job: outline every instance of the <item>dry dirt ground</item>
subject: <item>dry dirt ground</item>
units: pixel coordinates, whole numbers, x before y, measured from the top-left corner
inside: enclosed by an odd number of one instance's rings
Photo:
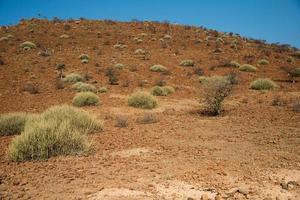
[[[227,37],[221,46],[223,53],[214,53],[216,36],[214,31],[196,28],[153,23],[116,23],[108,21],[51,22],[42,20],[22,21],[18,26],[1,28],[0,37],[10,34],[15,37],[7,41],[1,41],[1,58],[5,64],[0,65],[0,113],[23,111],[30,112],[40,112],[51,106],[64,103],[71,104],[74,93],[68,84],[61,90],[55,89],[56,72],[54,66],[58,63],[66,63],[66,74],[71,72],[86,73],[92,76],[90,82],[98,86],[106,84],[110,91],[100,95],[101,105],[83,108],[104,121],[104,131],[89,136],[94,146],[94,152],[86,156],[55,157],[45,161],[30,161],[18,163],[7,160],[6,151],[14,136],[0,137],[0,199],[77,199],[106,200],[148,199],[227,199],[241,199],[296,200],[300,199],[300,113],[293,111],[292,106],[300,97],[300,82],[292,83],[288,81],[288,76],[281,67],[300,66],[300,60],[296,59],[292,64],[285,61],[293,50],[286,49],[239,37]],[[238,74],[239,84],[235,85],[232,93],[225,101],[224,110],[219,117],[210,117],[199,114],[202,89],[192,69],[179,66],[182,59],[194,59],[197,66],[203,69],[205,75],[221,75],[233,71]],[[176,93],[166,97],[157,97],[159,106],[151,111],[128,107],[126,101],[128,95],[139,89],[148,91],[158,78],[166,80],[167,84],[176,87]],[[249,62],[255,65],[262,56],[271,62],[266,66],[258,66],[259,70],[255,73],[244,73],[232,68],[213,67],[228,59],[244,63]],[[250,82],[259,77],[266,77],[274,79],[279,87],[273,91],[261,92],[248,89]],[[105,74],[105,68],[115,63],[123,63],[126,67],[120,74],[119,85],[109,86]],[[170,75],[162,75],[151,72],[147,69],[153,64],[162,64],[170,69]],[[157,119],[157,123],[141,124],[135,121],[146,113],[152,113]],[[26,51],[21,50],[18,44],[28,40],[39,44],[37,49]],[[115,116],[123,116],[128,118],[128,126],[123,128],[115,127]],[[22,89],[29,82],[39,86],[39,94],[30,94]],[[150,56],[144,60],[136,57],[133,52],[138,48],[146,49]],[[91,57],[90,63],[83,65],[77,57],[82,53],[88,53]],[[165,49],[160,46],[159,40],[167,33],[172,36]],[[204,39],[208,34],[213,38],[209,45],[195,42],[197,38]],[[286,103],[282,106],[272,106],[272,100],[278,96]],[[133,39],[141,33],[147,33],[142,43],[136,44]],[[121,42],[127,45],[126,49],[121,51],[112,47]],[[46,49],[52,52],[50,57],[42,57],[37,54]],[[238,41],[237,49],[230,48],[230,42],[235,39]],[[147,80],[148,84],[142,88],[137,84],[141,80]],[[63,34],[71,35],[67,40],[58,37]],[[131,66],[136,66],[138,71],[130,70]],[[66,31],[66,24],[72,28]],[[123,83],[131,83],[125,87]]]

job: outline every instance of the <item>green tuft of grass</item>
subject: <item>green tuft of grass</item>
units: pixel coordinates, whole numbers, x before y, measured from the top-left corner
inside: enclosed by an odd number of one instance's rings
[[[1,114],[0,117],[0,136],[5,136],[19,134],[24,130],[24,128],[26,121],[34,116],[33,114],[23,113],[11,113],[7,114]]]
[[[194,64],[195,64],[193,60],[189,59],[185,60],[184,60],[179,64],[182,66],[194,66]]]
[[[100,103],[99,97],[94,93],[92,92],[81,92],[76,94],[72,101],[73,105],[78,107],[87,106],[92,106],[99,105]]]
[[[263,65],[268,65],[269,63],[269,61],[265,59],[260,59],[258,62],[258,64]]]
[[[150,70],[154,72],[166,72],[168,70],[165,66],[161,65],[154,65],[150,67]]]
[[[98,92],[101,93],[105,93],[109,90],[104,86],[100,87],[99,86]]]
[[[75,83],[72,87],[76,92],[96,92],[96,87],[93,85],[86,83],[80,82]]]
[[[171,94],[175,92],[175,89],[173,87],[169,86],[165,86],[163,87],[159,86],[155,86],[151,89],[150,93],[155,96],[168,96],[166,95]]]
[[[251,89],[260,90],[271,90],[275,88],[276,86],[276,84],[271,80],[267,78],[260,78],[256,80],[252,82],[251,81],[250,87]]]
[[[257,70],[258,69],[254,66],[249,64],[244,64],[240,66],[239,69],[240,71],[247,72],[256,72]]]
[[[102,122],[98,121],[92,116],[89,115],[85,112],[72,107],[63,105],[64,106],[55,106],[50,108],[43,113],[33,119],[27,121],[23,132],[18,136],[13,139],[8,151],[8,156],[12,161],[39,160],[47,159],[54,156],[63,155],[73,155],[86,153],[90,151],[91,147],[86,134],[101,131],[103,127]]]
[[[70,73],[72,74],[69,74],[64,78],[63,79],[64,82],[74,83],[83,81],[83,77],[81,75],[74,73]]]
[[[28,50],[36,48],[36,44],[32,42],[28,41],[23,42],[21,45],[20,43],[20,47],[24,49],[24,50]]]
[[[133,107],[145,109],[151,109],[156,107],[157,106],[157,102],[155,98],[150,94],[143,92],[137,92],[128,97],[128,105]]]

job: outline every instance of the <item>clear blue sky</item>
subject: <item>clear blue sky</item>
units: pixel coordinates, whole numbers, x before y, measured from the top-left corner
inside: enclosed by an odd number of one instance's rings
[[[27,18],[38,17],[39,14],[50,19],[54,17],[64,18],[62,19],[83,17],[90,19],[110,19],[122,21],[129,21],[133,18],[143,20],[154,20],[161,21],[166,20],[177,23],[203,26],[221,31],[239,33],[244,36],[259,39],[264,39],[270,42],[277,42],[290,44],[293,46],[300,48],[300,0],[0,0],[0,25],[14,25],[22,18]]]

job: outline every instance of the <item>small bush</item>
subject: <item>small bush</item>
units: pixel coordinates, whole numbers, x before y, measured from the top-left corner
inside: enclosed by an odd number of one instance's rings
[[[265,59],[262,59],[258,61],[258,64],[263,65],[268,65],[269,63],[269,61]]]
[[[139,49],[135,50],[134,54],[139,55],[145,55],[146,53],[146,51],[142,49]]]
[[[297,51],[292,55],[298,58],[300,58],[300,51]]]
[[[295,68],[291,70],[290,69],[289,73],[291,77],[300,77],[300,68]]]
[[[141,92],[137,92],[128,97],[128,105],[133,107],[145,109],[151,109],[156,107],[157,106],[157,102],[155,98],[151,95],[147,93]]]
[[[64,82],[76,83],[77,82],[83,81],[83,77],[81,75],[74,73],[70,73],[72,74],[69,74],[64,78],[63,79]]]
[[[220,113],[224,99],[230,94],[232,87],[232,86],[229,81],[225,78],[213,78],[215,79],[211,79],[206,83],[204,91],[205,92],[204,97],[204,102],[206,106],[206,113],[214,116],[220,114]]]
[[[33,116],[32,114],[22,113],[11,113],[9,114],[1,114],[0,117],[0,136],[5,136],[9,135],[20,134],[24,129],[25,124],[28,119]]]
[[[194,61],[189,59],[188,60],[184,60],[179,64],[182,66],[194,66]]]
[[[215,82],[220,81],[220,82],[224,81],[228,81],[226,76],[213,76],[209,77],[205,76],[200,76],[198,79],[200,83],[207,84],[211,82]]]
[[[120,63],[118,63],[114,65],[115,68],[119,70],[122,70],[124,67],[124,65]]]
[[[32,42],[28,41],[24,42],[21,44],[20,45],[21,48],[28,50],[28,49],[32,49],[36,48],[36,44]]]
[[[23,133],[15,138],[14,138],[9,148],[8,155],[11,160],[15,161],[34,160],[45,159],[59,155],[68,155],[81,154],[89,151],[90,145],[87,140],[86,134],[102,130],[102,122],[96,121],[94,117],[89,116],[86,112],[78,110],[69,106],[54,106],[32,120],[27,121]]]
[[[256,72],[257,70],[257,68],[249,64],[244,64],[240,66],[239,69],[240,71],[247,72]]]
[[[167,92],[163,89],[164,88],[159,86],[155,86],[151,89],[150,93],[155,96],[166,96],[167,94]]]
[[[73,102],[73,105],[78,107],[85,106],[91,106],[98,105],[99,103],[99,98],[95,93],[91,92],[79,92],[81,93],[77,93],[73,99],[72,104]]]
[[[81,63],[85,64],[89,63],[89,60],[87,59],[83,59],[82,58]]]
[[[163,88],[166,93],[169,94],[175,93],[175,89],[173,87],[169,86],[164,86]]]
[[[150,70],[154,72],[166,72],[167,70],[167,68],[165,66],[161,65],[154,65],[150,67]]]
[[[252,82],[251,81],[250,87],[251,89],[260,90],[270,90],[275,88],[276,86],[276,85],[272,80],[265,78],[260,78],[262,79],[258,79]]]
[[[76,92],[96,92],[96,87],[93,85],[86,83],[80,82],[75,83],[72,87]]]
[[[100,93],[104,93],[108,91],[108,89],[104,86],[103,86],[99,88],[98,91]]]

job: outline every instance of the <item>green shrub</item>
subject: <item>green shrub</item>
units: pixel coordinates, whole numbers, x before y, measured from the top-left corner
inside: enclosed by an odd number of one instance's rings
[[[36,48],[36,44],[32,42],[28,41],[25,41],[27,42],[22,42],[24,43],[20,44],[20,47],[26,50],[32,49]]]
[[[135,50],[134,54],[139,55],[145,55],[146,53],[146,51],[142,49],[139,49]]]
[[[85,134],[102,130],[102,123],[96,120],[85,112],[76,109],[69,106],[54,106],[32,120],[27,121],[24,130],[20,135],[14,138],[9,148],[8,155],[11,160],[15,161],[34,160],[45,159],[59,155],[70,155],[86,153],[90,150],[90,145]]]
[[[175,89],[173,87],[169,86],[165,86],[163,87],[159,86],[155,86],[151,89],[150,93],[155,96],[165,96],[169,94],[171,94],[175,92]]]
[[[232,86],[229,81],[225,78],[213,78],[215,79],[211,79],[205,84],[204,93],[204,102],[206,106],[206,111],[209,115],[213,115],[214,116],[220,114],[222,107],[223,102],[227,96],[231,93]]]
[[[88,91],[92,92],[96,92],[96,87],[93,85],[86,83],[80,82],[75,83],[72,87],[76,92],[88,92]]]
[[[290,56],[288,57],[287,58],[287,62],[292,63],[294,62],[294,58]]]
[[[224,81],[228,81],[227,77],[225,76],[213,76],[209,77],[205,76],[199,76],[198,80],[199,80],[200,83],[207,84],[211,82],[214,82],[221,81],[219,82]]]
[[[251,89],[260,90],[270,90],[275,88],[276,86],[276,84],[271,80],[267,78],[261,78],[256,80],[252,82],[251,81],[250,87]]]
[[[24,129],[25,124],[28,119],[33,116],[32,114],[22,113],[10,113],[8,114],[1,114],[0,117],[0,136],[5,136],[9,135],[20,134]]]
[[[263,65],[268,65],[269,63],[269,61],[265,59],[262,59],[258,61],[258,64]]]
[[[163,89],[164,88],[159,86],[155,86],[151,89],[150,93],[155,96],[166,96],[167,94],[167,92]]]
[[[141,92],[137,92],[128,97],[128,105],[133,107],[145,109],[151,109],[156,107],[157,106],[157,102],[155,98],[151,95],[147,93]]]
[[[175,93],[175,89],[173,87],[169,86],[164,86],[163,89],[167,94],[170,94]]]
[[[150,67],[150,70],[154,72],[166,72],[167,70],[167,68],[165,66],[161,65],[154,65]]]
[[[189,59],[185,60],[184,60],[179,64],[182,66],[194,66],[194,61]]]
[[[291,77],[300,77],[300,68],[295,68],[291,70],[290,69],[289,73]]]
[[[72,74],[69,74],[64,78],[63,79],[64,82],[76,83],[77,82],[83,81],[83,77],[81,75],[74,73],[70,73]]]
[[[239,69],[240,71],[247,72],[256,72],[257,70],[257,68],[249,64],[244,64],[240,66]]]
[[[79,92],[81,93],[77,93],[73,99],[73,102],[72,100],[73,105],[79,107],[83,106],[87,106],[98,105],[99,103],[99,98],[95,93],[91,92]]]
[[[104,86],[103,86],[99,88],[98,91],[100,93],[104,93],[108,91],[108,89]]]

